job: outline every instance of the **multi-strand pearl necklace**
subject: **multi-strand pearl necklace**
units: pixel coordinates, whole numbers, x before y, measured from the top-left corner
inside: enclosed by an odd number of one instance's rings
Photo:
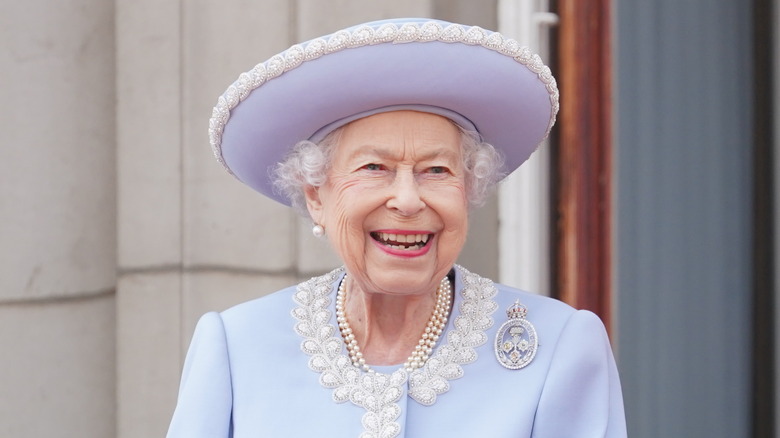
[[[402,367],[410,372],[423,366],[431,354],[446,325],[451,308],[452,300],[452,291],[449,279],[445,276],[440,283],[436,295],[436,304],[423,333],[414,350]],[[366,362],[356,340],[353,332],[347,320],[345,310],[346,286],[346,274],[339,285],[336,301],[336,314],[338,325],[349,355],[353,365],[368,372],[374,372]]]

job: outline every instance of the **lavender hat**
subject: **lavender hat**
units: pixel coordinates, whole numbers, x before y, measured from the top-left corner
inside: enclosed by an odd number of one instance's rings
[[[210,121],[209,136],[215,156],[230,173],[257,191],[288,206],[290,201],[273,190],[272,173],[274,166],[284,158],[293,145],[302,140],[318,141],[331,131],[349,122],[372,114],[401,109],[410,109],[444,115],[468,130],[474,130],[505,155],[505,170],[508,174],[522,164],[549,133],[559,108],[556,81],[540,58],[513,40],[480,28],[427,19],[394,19],[363,24],[294,46],[242,74],[218,100]]]

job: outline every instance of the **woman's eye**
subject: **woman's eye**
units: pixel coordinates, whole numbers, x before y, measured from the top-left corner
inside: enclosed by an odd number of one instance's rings
[[[429,167],[428,172],[434,174],[443,174],[448,172],[447,168],[442,166],[434,166],[430,168]]]
[[[384,168],[381,164],[371,163],[370,163],[363,166],[362,169],[366,170],[375,171],[383,170]]]

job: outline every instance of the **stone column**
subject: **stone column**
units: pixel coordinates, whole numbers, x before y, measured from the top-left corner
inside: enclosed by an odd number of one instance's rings
[[[133,0],[116,2],[118,188],[117,192],[118,230],[117,347],[117,436],[163,436],[165,407],[173,403],[179,366],[181,233],[180,80],[180,6],[178,1]]]
[[[0,125],[3,137],[0,165],[0,348],[3,352],[0,361],[0,437],[112,437],[115,426],[114,286],[115,282],[115,199],[113,3],[97,0],[34,0],[25,2],[4,1],[0,18],[0,69],[3,83],[0,89]]]
[[[163,436],[174,407],[183,358],[198,316],[207,311],[219,310],[294,283],[294,231],[291,211],[251,192],[221,169],[211,155],[207,134],[208,120],[218,95],[242,72],[289,44],[289,10],[287,1],[246,2],[235,0],[221,2],[156,0],[118,0],[117,4],[119,216],[118,357],[118,437]]]

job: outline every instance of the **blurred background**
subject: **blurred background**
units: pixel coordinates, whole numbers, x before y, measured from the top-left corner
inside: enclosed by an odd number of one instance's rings
[[[541,53],[559,80],[562,109],[552,137],[472,218],[470,240],[460,262],[477,273],[598,312],[608,326],[621,371],[630,437],[768,437],[777,435],[777,321],[775,274],[778,258],[776,179],[780,54],[777,32],[780,10],[776,0],[124,0],[0,0],[0,389],[0,437],[162,437],[174,407],[183,358],[198,316],[268,293],[331,269],[339,263],[324,244],[310,236],[310,225],[287,208],[255,194],[224,172],[212,157],[207,138],[208,119],[218,96],[243,72],[295,43],[365,21],[402,16],[430,17],[496,29]]]

